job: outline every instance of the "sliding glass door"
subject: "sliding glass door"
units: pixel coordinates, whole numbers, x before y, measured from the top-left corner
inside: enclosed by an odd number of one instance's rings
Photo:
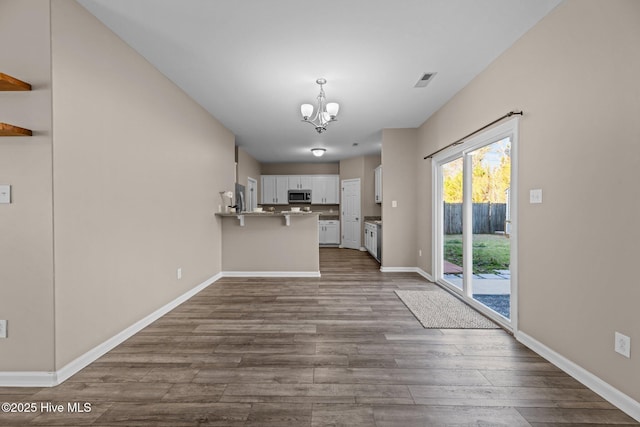
[[[516,171],[514,157],[517,132],[517,119],[514,119],[434,157],[434,191],[436,195],[434,260],[436,280],[459,294],[473,306],[508,328],[512,328],[515,318],[516,278],[515,211],[514,207]]]
[[[463,217],[462,213],[463,201],[463,157],[458,157],[441,165],[441,172],[443,180],[442,193],[444,201],[443,208],[443,237],[442,244],[443,266],[443,272],[444,276],[449,283],[461,290],[463,289],[463,261],[464,257],[463,244]]]
[[[472,257],[471,294],[474,299],[507,319],[510,319],[510,265],[511,241],[507,229],[508,208],[507,197],[510,192],[511,170],[510,150],[511,144],[510,136],[477,149],[467,154],[471,159],[471,204],[472,210],[471,245]]]

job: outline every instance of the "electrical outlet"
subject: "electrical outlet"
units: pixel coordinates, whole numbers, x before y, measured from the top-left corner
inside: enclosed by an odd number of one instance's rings
[[[0,338],[7,338],[7,320],[0,320]]]
[[[177,277],[178,280],[182,279],[182,268],[178,268],[176,273]]]
[[[420,248],[418,252],[419,256],[420,258],[422,255],[422,251]]]
[[[615,343],[614,348],[616,352],[630,359],[630,337],[629,337],[615,331]]]

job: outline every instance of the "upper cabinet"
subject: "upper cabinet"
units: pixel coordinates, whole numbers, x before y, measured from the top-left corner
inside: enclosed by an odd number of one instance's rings
[[[374,175],[375,177],[375,202],[378,203],[382,203],[382,167],[381,165],[377,167],[376,166]]]
[[[288,176],[268,175],[261,175],[261,182],[262,187],[261,198],[261,204],[288,204],[288,193],[289,185]]]
[[[289,175],[288,178],[288,190],[308,190],[312,189],[312,180],[311,176],[305,175]]]
[[[31,85],[8,75],[0,73],[0,91],[31,91]],[[32,136],[32,131],[28,129],[23,128],[13,125],[4,123],[0,123],[0,136]]]
[[[339,175],[319,175],[312,177],[312,185],[311,190],[312,204],[339,204]]]
[[[262,193],[261,204],[288,204],[288,190],[311,190],[312,204],[318,204],[335,205],[339,204],[339,175],[261,175],[262,187]]]

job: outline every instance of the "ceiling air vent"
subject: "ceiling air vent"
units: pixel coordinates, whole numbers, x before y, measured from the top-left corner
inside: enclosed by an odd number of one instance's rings
[[[435,72],[431,72],[429,73],[424,73],[421,77],[417,82],[414,87],[418,88],[427,86],[427,85],[433,78],[437,73]]]

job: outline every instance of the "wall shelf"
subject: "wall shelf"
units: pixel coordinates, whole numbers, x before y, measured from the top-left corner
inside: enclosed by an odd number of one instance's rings
[[[31,91],[32,88],[30,84],[22,81],[6,74],[0,73],[0,91]]]
[[[0,91],[31,91],[32,88],[30,84],[0,72]],[[9,136],[32,136],[32,131],[28,129],[23,128],[9,124],[4,123],[0,123],[0,137]]]
[[[31,130],[4,123],[0,123],[0,137],[7,136],[32,136],[32,132]]]

